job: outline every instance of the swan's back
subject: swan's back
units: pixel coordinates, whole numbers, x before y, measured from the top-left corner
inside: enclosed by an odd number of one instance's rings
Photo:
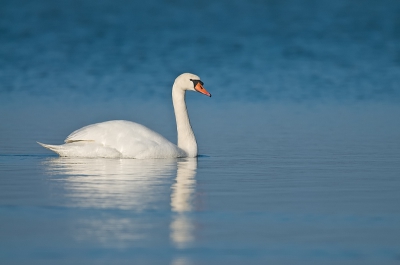
[[[71,133],[66,139],[64,145],[59,146],[58,150],[53,146],[47,147],[63,156],[110,157],[114,157],[118,156],[122,158],[158,158],[181,157],[185,157],[185,152],[159,134],[140,124],[128,121],[118,120],[114,120],[90,125],[86,126]],[[80,149],[79,153],[73,149]],[[86,151],[82,151],[84,147]]]
[[[106,145],[122,144],[129,144],[126,142],[121,142],[120,139],[122,138],[126,141],[138,142],[139,144],[143,144],[147,143],[150,144],[154,143],[161,144],[169,141],[159,134],[140,124],[133,122],[121,120],[113,120],[94,124],[83,127],[73,132],[65,139],[65,143],[70,143],[78,141],[94,141],[102,143]],[[127,136],[130,139],[126,139]]]

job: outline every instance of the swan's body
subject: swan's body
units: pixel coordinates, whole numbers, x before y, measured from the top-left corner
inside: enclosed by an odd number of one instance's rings
[[[176,118],[178,137],[178,145],[173,144],[159,134],[142,125],[133,122],[120,120],[110,121],[89,125],[73,132],[66,139],[64,145],[50,145],[39,143],[44,147],[57,153],[61,156],[70,157],[95,157],[118,158],[135,158],[139,159],[150,158],[164,158],[193,157],[197,157],[197,143],[190,122],[187,111],[185,100],[185,94],[186,90],[194,90],[209,96],[211,96],[203,87],[199,77],[195,75],[186,73],[181,75],[175,80],[172,91],[173,104]]]
[[[89,125],[75,131],[67,137],[63,145],[41,145],[65,157],[96,157],[119,158],[160,158],[183,157],[187,156],[185,152],[159,134],[140,124],[128,121],[119,120],[115,120]]]

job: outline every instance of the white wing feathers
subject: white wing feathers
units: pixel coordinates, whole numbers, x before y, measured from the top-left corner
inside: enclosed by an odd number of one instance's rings
[[[71,133],[66,139],[62,149],[75,148],[82,144],[87,145],[88,148],[96,149],[90,152],[86,151],[91,156],[97,156],[92,154],[98,152],[104,153],[102,151],[113,149],[112,156],[121,153],[120,157],[127,158],[154,158],[177,157],[182,157],[186,155],[183,151],[159,134],[142,125],[128,121],[116,120],[89,125],[82,128]],[[62,152],[67,155],[68,152]]]

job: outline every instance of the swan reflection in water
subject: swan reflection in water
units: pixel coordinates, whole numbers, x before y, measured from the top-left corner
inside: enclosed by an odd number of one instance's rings
[[[195,228],[194,223],[186,213],[192,211],[193,209],[194,192],[196,184],[195,178],[197,166],[197,159],[191,159],[191,161],[178,161],[178,164],[176,178],[176,183],[172,186],[171,203],[171,210],[176,213],[170,226],[170,236],[172,241],[176,247],[181,248],[185,247],[194,240],[194,232]]]
[[[197,166],[197,158],[144,160],[134,159],[93,159],[71,158],[55,158],[44,161],[46,172],[51,176],[52,186],[56,188],[58,199],[64,193],[60,204],[70,207],[79,207],[93,209],[110,209],[131,210],[133,214],[129,213],[122,216],[105,211],[98,216],[83,216],[73,227],[75,238],[82,241],[93,240],[106,245],[110,244],[114,247],[126,247],[134,241],[158,239],[154,229],[161,229],[156,227],[150,227],[153,219],[142,215],[135,215],[138,211],[153,210],[162,210],[174,212],[169,228],[171,244],[179,248],[184,248],[194,241],[195,227],[192,220],[186,213],[193,210],[193,201],[196,183],[195,179]]]

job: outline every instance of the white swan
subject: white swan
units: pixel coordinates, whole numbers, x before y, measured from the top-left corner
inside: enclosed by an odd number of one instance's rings
[[[193,157],[197,157],[197,143],[189,119],[185,101],[185,94],[186,90],[199,92],[210,97],[212,95],[203,87],[203,83],[197,75],[185,73],[177,77],[172,88],[172,98],[177,126],[178,142],[177,146],[170,142],[159,134],[142,125],[133,122],[120,120],[109,121],[86,126],[71,133],[66,139],[64,145],[50,145],[37,142],[44,147],[53,151],[64,157],[95,157],[118,158],[134,158],[138,159],[153,158],[164,158]]]

